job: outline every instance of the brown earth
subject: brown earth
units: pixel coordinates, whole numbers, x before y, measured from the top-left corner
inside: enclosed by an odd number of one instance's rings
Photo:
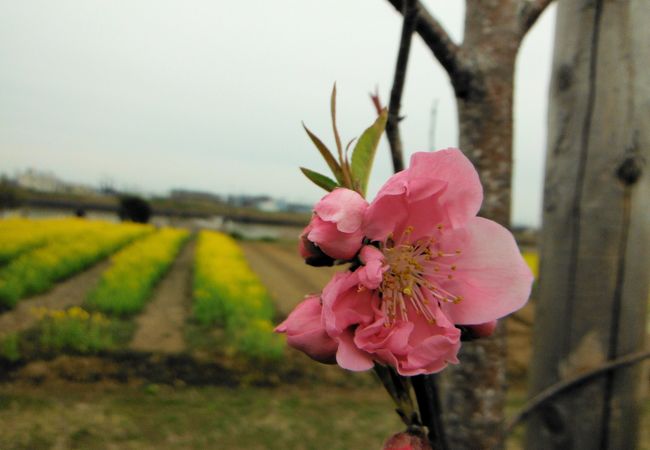
[[[84,302],[87,292],[97,284],[101,275],[109,266],[109,261],[102,261],[91,268],[64,281],[57,284],[48,292],[29,298],[20,300],[14,309],[0,315],[0,336],[29,329],[38,319],[33,310],[40,307],[46,307],[50,309],[62,309],[80,305]]]
[[[191,307],[191,271],[195,244],[194,240],[184,247],[168,273],[154,292],[154,296],[141,315],[136,318],[137,328],[129,349],[160,354],[175,354],[183,352],[186,348],[183,329]],[[297,253],[295,242],[258,242],[248,241],[240,244],[251,267],[258,275],[271,294],[280,317],[286,316],[306,294],[320,292],[335,272],[345,268],[318,268],[307,266]],[[96,284],[101,274],[108,266],[107,260],[57,285],[47,293],[20,301],[15,309],[0,315],[0,334],[25,330],[35,323],[36,317],[32,312],[32,308],[42,306],[59,309],[82,304],[88,291]],[[512,377],[519,380],[525,379],[531,351],[531,326],[533,319],[532,303],[507,321],[509,332],[509,372]]]
[[[171,353],[181,353],[185,348],[183,328],[190,309],[190,296],[192,269],[192,263],[194,256],[195,242],[193,238],[181,251],[167,274],[154,291],[153,297],[144,310],[136,319],[137,328],[130,346],[131,350],[152,352]]]
[[[276,307],[281,316],[285,316],[309,293],[319,293],[335,273],[343,268],[317,268],[306,265],[297,252],[297,244],[293,242],[270,243],[262,242],[242,242],[242,247],[250,266],[257,274],[275,301]]]

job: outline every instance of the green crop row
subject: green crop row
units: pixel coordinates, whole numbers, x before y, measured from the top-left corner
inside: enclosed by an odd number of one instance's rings
[[[224,328],[229,343],[233,350],[253,358],[275,359],[282,355],[284,346],[282,338],[274,334],[272,320],[274,313],[273,306],[267,291],[249,267],[239,246],[232,238],[223,234],[209,231],[202,231],[199,235],[197,244],[193,284],[193,317],[203,325],[219,325]]]
[[[111,258],[112,264],[110,268],[104,272],[98,284],[88,295],[87,304],[89,308],[110,314],[124,316],[130,315],[140,312],[151,295],[155,286],[172,264],[183,244],[189,236],[189,232],[185,230],[165,228],[140,240],[126,247]]]
[[[27,296],[46,291],[56,282],[72,275],[88,267],[97,261],[102,259],[129,242],[153,231],[151,226],[132,224],[115,224],[106,222],[69,219],[71,227],[78,231],[58,237],[44,245],[22,253],[0,268],[0,309],[13,308],[18,300]]]

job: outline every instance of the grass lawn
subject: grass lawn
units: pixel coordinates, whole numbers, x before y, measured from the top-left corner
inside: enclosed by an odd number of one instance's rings
[[[0,449],[39,449],[62,448],[97,449],[206,449],[379,449],[384,439],[402,427],[388,398],[380,387],[355,389],[318,386],[313,388],[299,387],[273,388],[179,387],[148,385],[143,386],[66,384],[62,387],[5,385],[0,387]]]
[[[403,428],[387,395],[379,385],[372,387],[369,379],[360,379],[362,385],[357,388],[327,385],[320,382],[310,387],[305,385],[269,388],[251,387],[230,388],[221,386],[195,387],[145,384],[140,386],[108,383],[49,383],[39,386],[24,384],[0,384],[0,448],[4,450],[31,449],[237,449],[342,449],[379,449],[387,437]],[[642,435],[640,449],[650,449],[650,404],[646,404],[641,427]],[[510,416],[524,404],[524,392],[521,388],[510,391],[506,414]],[[525,427],[516,428],[508,443],[507,449],[520,449]]]

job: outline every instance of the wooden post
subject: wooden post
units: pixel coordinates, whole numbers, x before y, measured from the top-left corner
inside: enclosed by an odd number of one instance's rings
[[[644,345],[650,271],[650,178],[646,170],[650,157],[650,73],[647,69],[650,59],[650,10],[646,0],[559,0],[549,111],[549,146],[547,158],[541,250],[540,296],[535,323],[533,372],[531,379],[531,396],[556,382],[601,365],[606,361],[643,349]],[[526,449],[636,449],[641,391],[641,365],[615,370],[584,384],[547,403],[530,416]]]

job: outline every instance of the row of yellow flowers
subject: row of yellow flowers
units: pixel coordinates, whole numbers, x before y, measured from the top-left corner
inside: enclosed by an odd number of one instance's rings
[[[87,303],[90,308],[110,314],[123,316],[130,315],[140,312],[151,295],[156,284],[167,271],[176,257],[182,245],[189,236],[189,232],[185,230],[169,228],[163,228],[155,233],[137,241],[122,249],[111,258],[111,267],[104,272],[98,284],[88,295]]]
[[[230,348],[238,353],[255,358],[276,358],[282,355],[284,343],[280,337],[274,334],[272,322],[274,311],[270,297],[258,278],[249,267],[239,246],[232,238],[224,234],[210,231],[202,231],[198,238],[195,261],[193,285],[193,315],[197,321],[204,325],[218,324],[224,328]]]
[[[35,235],[42,236],[45,241],[42,246],[37,244],[18,253],[0,268],[0,309],[12,308],[21,298],[47,290],[56,282],[81,270],[112,253],[134,239],[153,232],[152,226],[127,223],[117,224],[113,223],[70,218],[68,219],[27,221],[21,224],[9,218],[9,225],[0,219],[0,228],[6,227],[0,235],[0,240],[6,248],[10,248],[12,240],[28,242],[29,230],[38,230]]]
[[[58,239],[65,239],[77,235],[94,226],[94,222],[71,218],[52,218],[36,220],[18,217],[11,217],[0,221],[0,263],[5,263],[25,252]]]
[[[70,351],[78,353],[92,353],[104,350],[111,349],[114,345],[111,323],[102,313],[96,312],[90,313],[77,306],[62,310],[55,310],[44,308],[36,308],[31,312],[39,318],[39,322],[36,328],[37,332],[35,340],[39,352],[47,352]]]
[[[95,353],[116,348],[114,324],[101,313],[97,312],[90,313],[77,305],[66,309],[50,309],[46,307],[38,307],[32,308],[31,312],[38,320],[37,324],[28,330],[18,333],[0,334],[0,359],[11,361],[20,360],[25,354],[32,355],[45,355],[62,352],[69,352],[82,354]]]

